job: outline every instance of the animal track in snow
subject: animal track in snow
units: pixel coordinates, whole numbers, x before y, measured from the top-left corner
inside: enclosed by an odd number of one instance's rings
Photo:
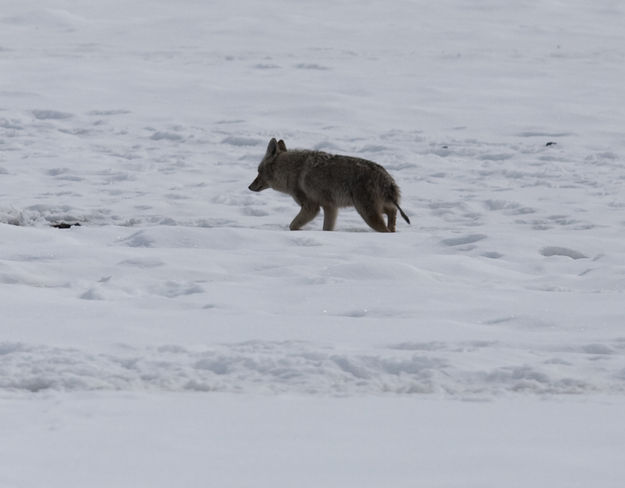
[[[149,258],[137,257],[139,258],[127,259],[118,263],[121,265],[128,266],[146,269],[162,266],[165,264],[163,261],[157,258]]]
[[[93,110],[89,112],[88,111],[88,115],[95,116],[107,116],[122,115],[126,115],[132,113],[130,110],[118,109],[116,110]]]
[[[240,136],[229,136],[224,138],[221,142],[224,144],[228,144],[234,146],[257,146],[261,145],[265,142],[257,138],[248,137]]]
[[[524,131],[517,134],[520,137],[528,138],[537,137],[551,138],[564,137],[572,136],[574,134],[570,132],[558,132],[536,131]]]
[[[487,238],[488,236],[481,234],[471,234],[467,235],[458,237],[443,239],[440,243],[446,246],[452,247],[471,244],[478,242]]]
[[[575,260],[587,258],[589,257],[580,252],[575,250],[564,247],[549,246],[541,249],[540,252],[544,257],[561,256],[568,257]]]
[[[326,71],[331,69],[332,68],[326,66],[315,63],[300,63],[296,65],[295,66],[296,69],[305,70],[322,71]]]
[[[72,118],[73,114],[69,113],[52,110],[33,110],[32,113],[36,119],[41,120],[62,120]]]

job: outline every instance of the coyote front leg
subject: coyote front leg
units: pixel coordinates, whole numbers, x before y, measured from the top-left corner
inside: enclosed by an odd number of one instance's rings
[[[338,208],[331,206],[323,206],[324,216],[323,231],[330,231],[334,230],[338,212]]]
[[[298,230],[305,225],[311,221],[316,217],[320,210],[320,205],[307,201],[302,204],[302,207],[300,211],[293,220],[290,225],[290,230]]]

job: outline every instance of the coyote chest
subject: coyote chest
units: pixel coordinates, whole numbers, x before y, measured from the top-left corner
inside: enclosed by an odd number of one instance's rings
[[[381,232],[395,232],[397,210],[409,224],[409,219],[399,206],[400,191],[393,178],[382,166],[370,161],[349,156],[333,155],[317,151],[287,151],[284,141],[273,139],[269,143],[267,151],[258,168],[258,176],[248,188],[253,191],[260,191],[269,188],[291,195],[302,208],[290,225],[290,230],[298,230],[316,217],[322,207],[324,211],[323,230],[334,230],[339,207],[353,206],[372,229]],[[385,223],[383,213],[388,217]]]

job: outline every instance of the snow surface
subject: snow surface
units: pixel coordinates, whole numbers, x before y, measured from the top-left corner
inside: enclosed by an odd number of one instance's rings
[[[497,2],[493,0],[256,2],[19,0],[1,2],[0,29],[0,487],[145,486],[449,486],[620,487],[625,476],[625,191],[625,5],[612,1]],[[320,217],[298,233],[286,229],[299,208],[289,197],[268,190],[257,195],[247,190],[270,137],[282,137],[288,145],[360,156],[382,163],[399,183],[412,226],[398,221],[398,234],[376,234],[350,208],[340,211],[336,232],[322,233]],[[63,230],[50,225],[79,222],[81,226]]]

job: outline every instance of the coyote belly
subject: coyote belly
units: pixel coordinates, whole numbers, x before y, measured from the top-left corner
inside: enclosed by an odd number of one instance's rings
[[[314,219],[322,207],[324,212],[323,230],[334,230],[339,207],[353,206],[372,229],[381,232],[395,232],[397,211],[409,223],[409,219],[399,206],[400,194],[399,188],[388,172],[379,164],[363,159],[340,155],[334,155],[319,151],[299,150],[288,150],[283,140],[271,139],[264,157],[258,167],[258,175],[248,189],[258,192],[270,188],[291,195],[302,208],[290,225],[290,230],[297,230]],[[385,223],[384,214],[388,217]]]

